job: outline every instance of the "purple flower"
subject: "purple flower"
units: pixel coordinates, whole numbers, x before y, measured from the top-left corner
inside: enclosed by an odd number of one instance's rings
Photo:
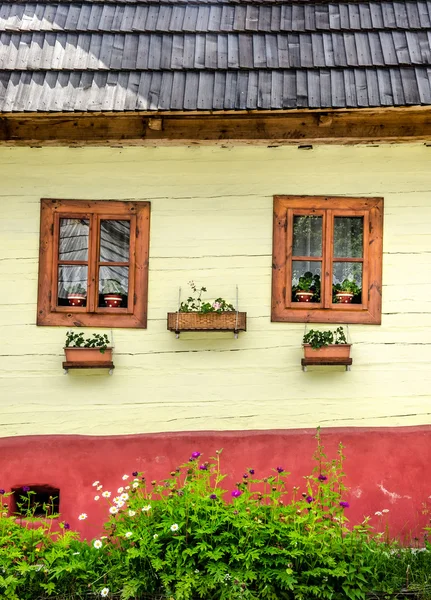
[[[136,471],[132,472],[132,476],[135,477],[139,476],[138,475],[138,473],[139,472]]]
[[[306,502],[310,504],[311,503],[315,500],[314,499],[312,496],[307,496],[306,498]]]
[[[248,478],[248,474],[243,474],[243,478],[246,479]]]
[[[69,530],[70,528],[70,524],[66,522],[64,522],[63,526],[64,530]]]
[[[236,489],[231,492],[231,496],[235,498],[236,498],[242,495],[242,492],[240,490]]]
[[[199,469],[202,470],[206,470],[208,469],[207,465],[203,464],[199,466]]]
[[[250,469],[248,470],[249,474],[254,475],[255,471],[254,469]]]
[[[180,490],[177,491],[177,495],[181,497],[182,496],[184,495],[184,491],[180,489]]]
[[[23,486],[22,490],[24,491],[22,492],[28,492],[30,491],[30,487],[28,486]]]
[[[327,476],[323,475],[324,474],[319,474],[318,479],[319,481],[323,481],[322,482],[327,480]]]
[[[345,508],[349,508],[349,506],[350,506],[348,502],[342,501],[340,502],[339,503],[340,507]]]
[[[4,495],[5,494],[5,490],[4,489],[0,489],[0,495]]]
[[[201,454],[201,453],[196,451],[191,454],[191,458],[194,459],[198,458]]]
[[[217,499],[217,495],[216,494],[212,494],[208,497],[212,500],[216,500]]]
[[[281,474],[283,471],[284,473],[284,468],[279,466],[276,468],[277,472]]]

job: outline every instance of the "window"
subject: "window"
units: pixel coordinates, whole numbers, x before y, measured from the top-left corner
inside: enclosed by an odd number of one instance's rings
[[[41,204],[41,220],[37,325],[91,326],[96,327],[146,327],[150,204],[143,202],[61,200],[42,199]]]
[[[272,321],[336,323],[356,323],[379,324],[381,319],[382,239],[383,217],[383,198],[359,198],[274,196]]]
[[[12,489],[13,495],[11,499],[11,514],[27,517],[44,517],[56,515],[60,512],[60,489],[47,485],[32,485],[30,486],[23,486]]]

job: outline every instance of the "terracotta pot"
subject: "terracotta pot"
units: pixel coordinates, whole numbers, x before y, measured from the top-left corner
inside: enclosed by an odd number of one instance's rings
[[[66,362],[77,362],[81,363],[86,362],[96,363],[100,362],[101,363],[112,362],[112,348],[107,348],[104,353],[100,352],[100,348],[82,348],[64,347]]]
[[[304,358],[350,358],[350,352],[351,344],[332,344],[317,349],[313,349],[310,344],[303,344],[304,352]]]
[[[104,296],[104,300],[107,307],[112,308],[116,308],[120,306],[122,302],[122,296],[118,294],[105,294]]]
[[[75,306],[80,307],[84,306],[86,300],[86,296],[85,294],[77,293],[71,293],[67,296],[70,307],[71,306]]]
[[[314,294],[313,292],[303,291],[298,290],[295,295],[296,295],[296,300],[299,302],[311,302],[313,298]]]
[[[338,303],[351,303],[353,299],[354,294],[347,292],[339,292],[335,294],[336,299]]]

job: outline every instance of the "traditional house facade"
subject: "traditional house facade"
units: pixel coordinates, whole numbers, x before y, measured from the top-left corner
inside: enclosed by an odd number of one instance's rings
[[[28,485],[41,497],[57,494],[62,518],[89,536],[98,531],[107,509],[93,500],[95,479],[111,490],[120,485],[122,473],[143,472],[150,478],[163,477],[197,450],[207,459],[223,446],[223,464],[233,485],[247,467],[264,474],[281,465],[292,474],[292,486],[311,471],[315,429],[319,426],[329,455],[344,443],[351,519],[357,520],[387,508],[392,531],[406,537],[426,521],[431,485],[427,471],[431,456],[430,400],[431,362],[431,3],[417,0],[324,2],[111,0],[14,2],[0,3],[0,279],[2,283],[0,326],[2,345],[0,368],[0,488],[18,491]],[[166,320],[190,294],[189,281],[206,288],[205,299],[224,298],[246,316],[246,324],[230,326],[230,331],[180,331],[176,315],[169,331]],[[301,366],[303,335],[321,325],[323,330],[342,326],[352,342],[350,364]],[[73,369],[63,352],[67,331],[106,334],[115,347],[109,368]],[[354,283],[352,303],[338,302],[335,293],[345,280]],[[302,278],[310,282],[312,298],[298,297]],[[84,522],[77,521],[83,511],[90,517]]]

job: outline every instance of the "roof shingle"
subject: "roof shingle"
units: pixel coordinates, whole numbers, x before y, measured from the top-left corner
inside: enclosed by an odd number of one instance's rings
[[[431,103],[431,2],[409,0],[329,3],[306,0],[287,2],[276,0],[250,0],[246,2],[227,0],[108,0],[23,2],[14,0],[0,4],[0,111],[197,110],[323,108],[394,106]]]

